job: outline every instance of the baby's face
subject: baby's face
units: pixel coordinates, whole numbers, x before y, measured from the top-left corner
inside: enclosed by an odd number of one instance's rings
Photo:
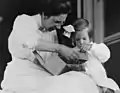
[[[81,47],[82,44],[86,44],[90,43],[90,38],[89,37],[87,28],[82,31],[79,31],[76,33],[75,40],[76,47],[79,47],[77,48]]]

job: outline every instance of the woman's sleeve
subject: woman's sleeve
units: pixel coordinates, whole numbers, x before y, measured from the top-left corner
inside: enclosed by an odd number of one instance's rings
[[[13,55],[20,58],[31,58],[31,60],[33,56],[32,51],[33,51],[39,37],[36,30],[37,30],[37,27],[35,22],[30,16],[24,15],[20,15],[22,16],[19,16],[15,19],[13,27],[13,29],[9,38],[9,49],[12,55]]]
[[[95,43],[94,42],[90,51],[94,57],[96,57],[99,61],[103,63],[107,61],[110,57],[110,51],[108,47],[103,43],[97,44]]]

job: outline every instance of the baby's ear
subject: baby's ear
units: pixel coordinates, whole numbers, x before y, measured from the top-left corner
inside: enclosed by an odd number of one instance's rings
[[[89,36],[90,43],[91,42],[95,42],[92,40],[94,39]]]

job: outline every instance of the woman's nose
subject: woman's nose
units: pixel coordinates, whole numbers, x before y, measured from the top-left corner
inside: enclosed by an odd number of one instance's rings
[[[62,23],[58,23],[57,25],[56,23],[56,28],[59,29],[61,29],[61,26],[64,24]]]
[[[61,29],[61,25],[56,25],[57,30],[58,29]]]

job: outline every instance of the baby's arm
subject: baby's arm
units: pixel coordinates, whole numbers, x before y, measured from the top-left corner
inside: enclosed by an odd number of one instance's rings
[[[91,48],[88,52],[89,53],[94,56],[101,62],[103,63],[107,61],[110,57],[110,51],[108,47],[103,43],[98,44],[94,43],[93,44]]]

